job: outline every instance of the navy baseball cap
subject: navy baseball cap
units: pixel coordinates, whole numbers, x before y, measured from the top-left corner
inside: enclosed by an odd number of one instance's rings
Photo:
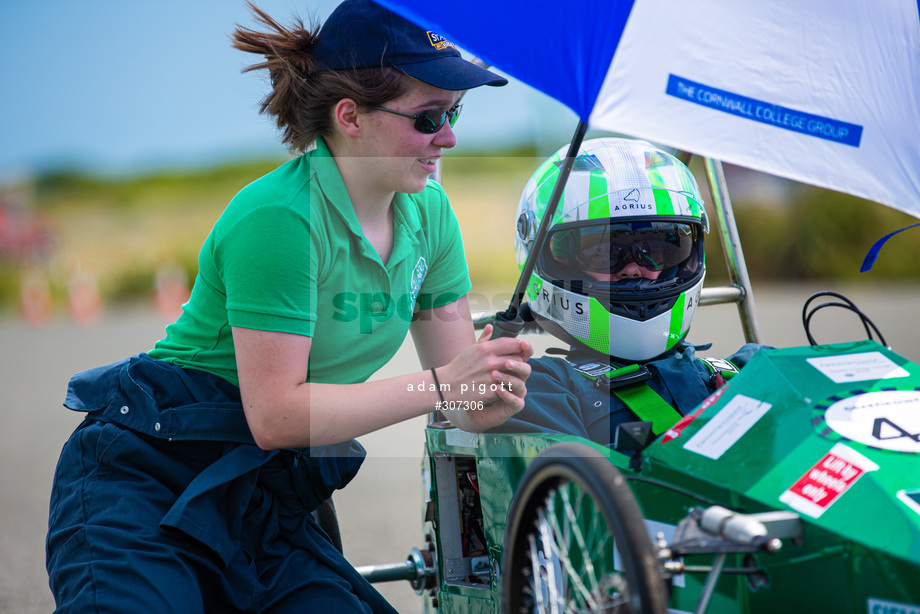
[[[385,66],[393,67],[418,80],[438,88],[452,91],[467,90],[484,85],[499,86],[507,84],[507,80],[462,58],[454,44],[433,32],[425,30],[370,0],[345,0],[332,13],[323,24],[312,52],[318,70],[337,70],[355,68],[377,68]]]

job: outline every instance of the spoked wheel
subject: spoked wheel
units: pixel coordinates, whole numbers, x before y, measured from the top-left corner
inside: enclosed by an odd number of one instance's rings
[[[576,443],[564,443],[550,446],[530,464],[513,498],[505,540],[503,572],[503,611],[507,614],[553,613],[665,614],[667,598],[652,545],[639,507],[629,487],[616,467],[595,449]]]

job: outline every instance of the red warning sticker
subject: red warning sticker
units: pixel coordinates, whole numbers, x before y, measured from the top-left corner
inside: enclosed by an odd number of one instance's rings
[[[831,450],[780,496],[780,500],[799,512],[818,518],[866,473],[879,469],[878,465],[858,452],[838,442]]]

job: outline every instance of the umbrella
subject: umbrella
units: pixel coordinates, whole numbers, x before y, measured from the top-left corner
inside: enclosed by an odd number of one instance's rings
[[[467,0],[461,5],[443,0],[376,0],[381,4],[475,54],[478,58],[564,103],[579,116],[579,124],[547,209],[554,209],[587,126],[644,139],[705,157],[708,172],[724,186],[720,161],[865,198],[920,217],[920,5],[917,0],[845,3],[829,0],[759,2],[755,0],[702,0],[664,3],[647,0]],[[735,286],[744,289],[738,301],[747,340],[762,340],[733,220],[723,233],[739,260],[730,267]],[[499,330],[507,321],[521,323],[517,312],[534,264],[532,257],[524,266],[509,309],[495,318]],[[538,246],[545,236],[545,222],[534,239]]]
[[[920,217],[920,20],[917,0],[841,3],[836,0],[775,0],[697,0],[693,2],[655,2],[651,0],[464,0],[463,4],[441,0],[378,0],[381,4],[466,49],[489,64],[564,103],[592,128],[620,133],[793,180],[859,196]]]

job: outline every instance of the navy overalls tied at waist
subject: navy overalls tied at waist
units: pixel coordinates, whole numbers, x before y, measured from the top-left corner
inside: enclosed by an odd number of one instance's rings
[[[59,603],[83,590],[66,553],[77,548],[70,543],[133,541],[133,535],[109,535],[129,517],[141,517],[153,508],[152,523],[171,536],[178,532],[216,554],[221,568],[246,567],[267,540],[276,540],[279,535],[348,582],[356,596],[375,612],[394,611],[340,554],[309,514],[354,477],[365,457],[365,450],[354,440],[329,446],[267,451],[256,446],[244,416],[238,387],[207,372],[181,368],[140,354],[123,361],[79,373],[70,382],[64,406],[88,414],[63,450],[52,494],[48,541],[48,567],[52,586]],[[247,601],[265,599],[257,577],[251,590],[234,607],[260,609]],[[110,466],[121,471],[109,482],[92,478]],[[118,503],[88,511],[89,505],[110,498]],[[104,579],[93,578],[93,585],[105,584]],[[142,555],[137,565],[145,566]],[[92,492],[86,485],[92,479]]]

